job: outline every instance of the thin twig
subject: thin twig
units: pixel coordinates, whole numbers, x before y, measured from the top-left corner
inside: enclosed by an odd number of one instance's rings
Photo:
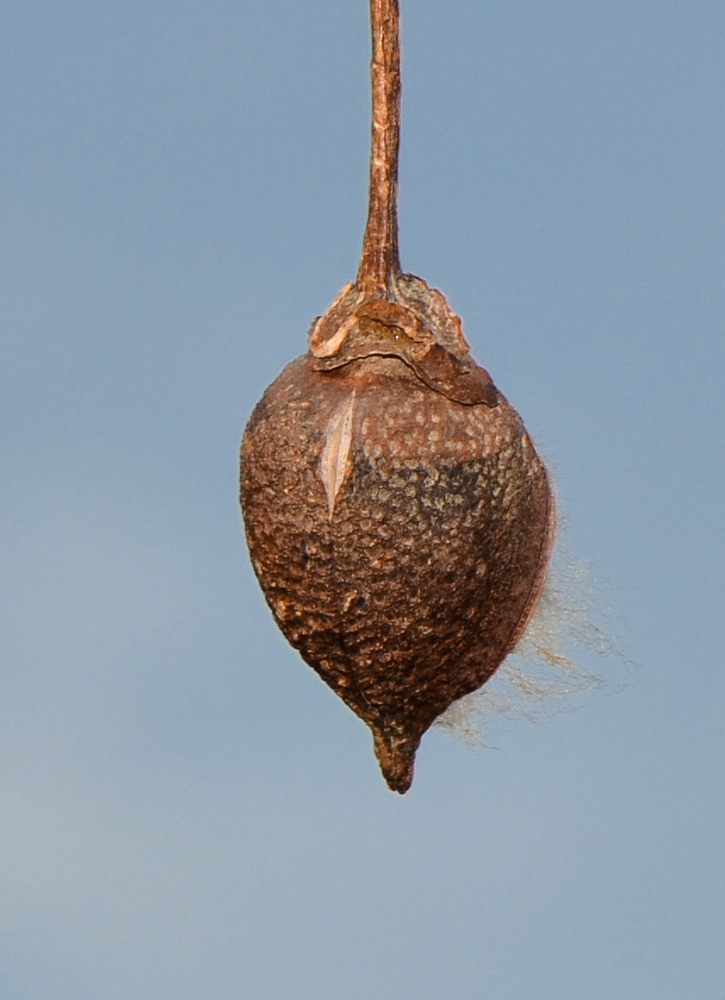
[[[400,273],[398,242],[397,199],[401,88],[400,63],[400,20],[398,0],[370,0],[372,37],[372,134],[370,172],[369,210],[357,283],[359,290],[377,296],[387,296],[391,281]]]

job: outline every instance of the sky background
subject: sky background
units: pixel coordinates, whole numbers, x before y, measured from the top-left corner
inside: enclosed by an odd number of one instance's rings
[[[249,567],[237,505],[237,449],[244,423],[264,388],[304,346],[307,327],[355,274],[366,211],[369,33],[365,0],[128,0],[118,3],[6,0],[0,20],[0,997],[18,1000],[718,1000],[725,995],[724,671],[725,613],[723,319],[725,264],[725,7],[715,0],[403,0],[404,114],[400,203],[402,264],[445,292],[478,358],[520,412],[554,469],[570,546],[614,594],[609,629],[630,661],[626,679],[545,723],[492,719],[486,748],[474,751],[439,729],[424,737],[412,791],[402,798],[387,791],[375,764],[368,732],[286,645],[273,624]]]

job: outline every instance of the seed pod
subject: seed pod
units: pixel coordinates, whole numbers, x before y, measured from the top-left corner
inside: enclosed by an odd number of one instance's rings
[[[346,287],[309,332],[308,354],[292,362],[266,391],[244,433],[241,462],[241,500],[253,566],[278,626],[304,659],[372,730],[376,755],[390,788],[403,794],[411,785],[415,754],[423,733],[451,703],[484,684],[519,640],[542,589],[554,533],[554,503],[547,475],[520,418],[471,355],[459,323],[442,294],[398,267],[395,203],[399,92],[396,0],[373,0],[373,146],[370,211],[357,282]]]
[[[329,340],[348,327],[337,354],[326,356],[319,323],[312,329],[312,351],[291,363],[265,393],[249,421],[242,446],[241,495],[252,562],[278,626],[304,659],[372,729],[377,757],[390,788],[404,793],[412,780],[414,756],[422,734],[453,701],[483,685],[515,645],[537,601],[544,580],[554,530],[554,506],[547,476],[519,416],[466,352],[461,358],[444,347],[437,328],[389,326],[362,308],[363,318],[351,323],[346,315]],[[396,347],[416,329],[431,337],[432,345],[422,357],[441,357],[438,389]],[[421,281],[406,275],[403,282],[442,309],[442,295],[427,290]],[[341,350],[349,342],[350,357]]]

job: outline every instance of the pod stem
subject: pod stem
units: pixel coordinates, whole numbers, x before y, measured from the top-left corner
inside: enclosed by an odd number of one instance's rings
[[[376,297],[388,297],[393,281],[401,271],[399,259],[397,207],[398,166],[400,135],[401,78],[400,67],[400,17],[398,0],[370,0],[372,39],[371,81],[372,85],[372,130],[370,171],[369,210],[357,282],[358,289]]]

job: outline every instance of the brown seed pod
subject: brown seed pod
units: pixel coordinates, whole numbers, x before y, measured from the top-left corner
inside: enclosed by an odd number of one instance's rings
[[[554,531],[554,503],[547,474],[516,411],[497,390],[486,371],[473,361],[459,322],[442,295],[417,277],[401,273],[397,252],[396,195],[400,89],[397,0],[371,0],[373,35],[373,144],[370,209],[359,275],[310,329],[308,353],[290,364],[264,394],[245,429],[241,461],[241,500],[252,563],[275,619],[290,643],[373,732],[376,755],[390,788],[403,794],[411,785],[415,753],[423,733],[452,702],[481,686],[515,646],[534,608],[544,582]]]

